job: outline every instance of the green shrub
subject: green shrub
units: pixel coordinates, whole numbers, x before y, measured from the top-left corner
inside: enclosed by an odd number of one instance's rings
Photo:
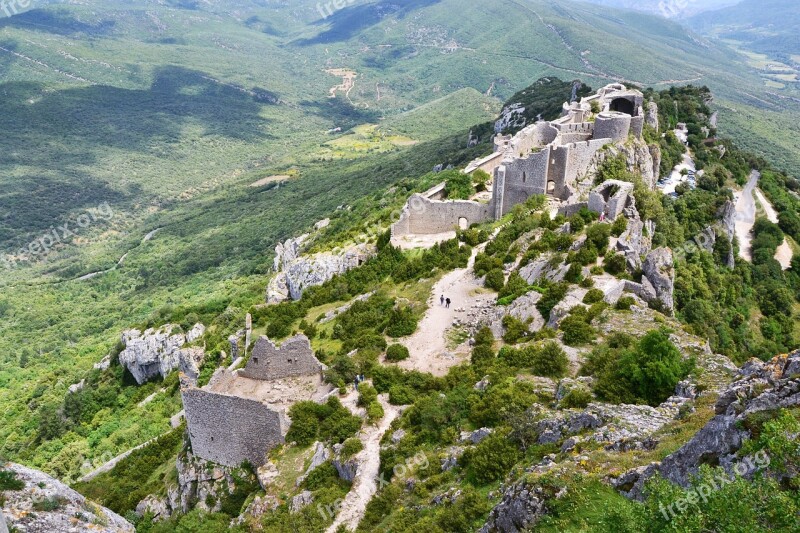
[[[494,268],[487,273],[484,283],[485,287],[494,290],[498,292],[504,288],[505,284],[505,276],[503,270],[500,268]]]
[[[405,337],[413,334],[417,330],[418,320],[410,306],[395,308],[391,312],[388,325],[386,329],[386,334],[394,338]]]
[[[579,346],[587,344],[591,342],[596,338],[597,334],[596,330],[587,322],[587,316],[573,314],[565,318],[561,321],[560,328],[564,333],[563,338],[563,342],[569,346]]]
[[[378,401],[373,401],[367,408],[367,417],[370,422],[375,422],[381,420],[386,415],[382,406]]]
[[[609,245],[609,239],[611,232],[611,225],[604,223],[596,223],[589,227],[586,232],[587,238],[587,244],[590,243],[599,251],[605,251]]]
[[[495,358],[495,353],[491,346],[481,344],[477,344],[472,348],[471,359],[471,364],[478,369],[482,370],[490,366]]]
[[[628,224],[628,220],[623,216],[618,216],[616,220],[613,223],[611,227],[611,234],[615,237],[619,237],[626,231]]]
[[[582,409],[586,408],[593,398],[591,392],[582,388],[577,387],[572,389],[560,400],[559,405],[561,408],[568,409]]]
[[[602,290],[598,289],[590,289],[586,294],[583,299],[583,303],[589,305],[599,302],[603,301],[605,295]]]
[[[347,458],[351,458],[364,449],[363,444],[359,438],[352,437],[345,440],[342,446],[341,451],[341,456],[346,459]]]
[[[378,396],[378,392],[376,390],[370,383],[363,382],[358,385],[358,389],[359,395],[357,404],[362,407],[366,407],[377,400]]]
[[[477,482],[481,484],[487,484],[504,478],[519,459],[520,453],[517,447],[505,436],[494,434],[485,439],[473,449],[465,452],[464,456],[471,472]]]
[[[409,358],[410,354],[408,349],[406,346],[399,344],[393,344],[388,347],[386,353],[386,357],[387,361],[393,362],[397,362],[405,360]]]
[[[565,275],[564,280],[570,283],[579,283],[582,279],[582,266],[576,262],[571,264],[568,270]]]
[[[617,302],[615,306],[617,310],[629,311],[636,302],[634,298],[630,296],[622,296]]]
[[[604,269],[609,273],[613,275],[617,275],[622,273],[626,271],[627,265],[627,261],[624,255],[618,254],[606,254],[604,261]]]
[[[394,385],[389,390],[389,403],[393,405],[408,405],[414,402],[416,395],[414,390],[408,386],[398,385]]]
[[[15,472],[7,470],[0,470],[0,491],[17,491],[23,489],[25,485],[23,481],[17,479]]]
[[[589,354],[581,374],[591,373],[595,375],[595,392],[604,400],[617,403],[646,403],[656,407],[673,393],[676,385],[688,375],[694,364],[692,360],[684,361],[680,352],[670,340],[667,331],[653,330],[648,333],[632,346],[627,346],[630,341],[623,338],[613,340],[617,345],[600,346]]]
[[[515,344],[527,337],[530,333],[527,324],[526,324],[512,315],[507,315],[503,317],[502,323],[505,330],[503,337],[504,341],[510,344]]]
[[[326,441],[336,443],[340,443],[357,433],[361,426],[361,419],[351,414],[349,410],[343,406],[337,397],[331,396],[324,405],[311,401],[304,401],[296,403],[289,408],[289,416],[292,422],[286,437],[287,442],[295,442],[300,446],[308,446],[316,441]]]
[[[445,194],[447,198],[452,200],[461,199],[467,199],[471,197],[474,192],[472,182],[472,178],[469,174],[464,174],[457,170],[452,170],[441,173],[445,183]]]
[[[569,360],[565,351],[561,348],[557,342],[551,341],[546,343],[536,352],[532,366],[532,371],[535,375],[549,377],[557,378],[566,376],[569,368]]]

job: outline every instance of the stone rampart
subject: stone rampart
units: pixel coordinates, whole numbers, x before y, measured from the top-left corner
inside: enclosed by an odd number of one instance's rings
[[[265,381],[318,374],[322,371],[323,366],[314,356],[309,339],[302,334],[285,341],[279,348],[265,336],[260,337],[256,342],[251,355],[245,367],[240,373],[241,377]]]

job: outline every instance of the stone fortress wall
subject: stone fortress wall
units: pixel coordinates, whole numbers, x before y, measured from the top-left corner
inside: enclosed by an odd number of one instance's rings
[[[187,426],[193,454],[203,459],[229,467],[236,467],[246,460],[255,466],[262,466],[266,460],[266,453],[272,448],[284,442],[284,436],[289,427],[285,425],[282,413],[256,400],[222,394],[195,388],[188,388],[181,391]]]
[[[566,202],[573,195],[575,182],[587,173],[594,154],[607,144],[623,142],[632,134],[640,140],[644,123],[643,96],[639,91],[630,90],[619,84],[612,84],[600,89],[596,94],[576,102],[564,104],[562,117],[549,123],[541,122],[524,128],[508,143],[502,164],[495,170],[493,213],[496,219],[510,212],[514,205],[525,201],[531,194],[546,194]],[[600,110],[593,122],[587,121],[592,114],[592,101]]]
[[[451,201],[434,200],[429,193],[412,195],[406,204],[397,223],[392,226],[392,237],[400,237],[408,235],[437,234],[452,231],[459,227],[466,228],[472,224],[482,222],[491,218],[490,205],[477,202],[461,200]],[[432,190],[439,190],[438,186]]]
[[[321,375],[325,367],[314,356],[309,339],[301,334],[285,341],[279,348],[265,336],[259,339],[245,368],[240,370],[218,369],[207,386],[198,389],[182,375],[181,393],[192,451],[197,457],[230,467],[237,467],[245,460],[258,467],[266,462],[268,451],[283,442],[290,424],[286,414],[292,404],[301,399],[318,401],[328,392],[322,382]]]
[[[442,186],[436,188],[436,197],[430,192],[412,196],[405,207],[399,221],[391,227],[393,237],[440,234],[490,219],[498,220],[532,196],[543,194],[570,204],[577,204],[576,183],[588,173],[595,155],[606,145],[625,142],[631,135],[640,140],[645,119],[643,107],[644,98],[641,92],[627,88],[621,84],[610,84],[578,102],[564,103],[562,118],[549,122],[541,121],[526,127],[512,137],[497,135],[494,140],[496,152],[470,164],[464,171],[468,173],[480,169],[493,169],[492,198],[488,204],[471,201],[450,201],[438,199]]]
[[[322,371],[323,366],[313,354],[309,339],[304,336],[300,335],[285,341],[280,347],[276,347],[274,343],[265,336],[261,336],[254,346],[251,356],[244,369],[239,373],[242,377],[259,380],[268,381],[286,378],[318,374]]]

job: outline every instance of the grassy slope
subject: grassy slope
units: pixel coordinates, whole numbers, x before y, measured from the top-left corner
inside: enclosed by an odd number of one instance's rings
[[[479,96],[494,83],[494,94],[505,98],[544,74],[582,79],[595,86],[614,76],[652,85],[699,76],[698,84],[721,79],[735,99],[737,56],[670,34],[682,32],[677,26],[631,14],[608,15],[606,9],[568,4],[498,0],[465,9],[454,0],[412,2],[410,8],[384,18],[371,17],[372,3],[354,7],[320,23],[312,1],[267,8],[243,1],[228,9],[186,10],[151,1],[122,9],[117,2],[93,2],[91,6],[58,6],[0,23],[0,71],[4,112],[0,119],[3,130],[15,132],[0,139],[0,238],[6,251],[103,200],[113,203],[116,215],[110,224],[88,228],[80,241],[42,263],[0,274],[3,287],[0,330],[0,400],[6,407],[0,428],[3,453],[43,466],[59,455],[115,453],[164,431],[165,417],[127,411],[126,404],[95,422],[120,429],[90,450],[75,451],[65,446],[75,434],[44,444],[34,441],[40,405],[61,401],[69,385],[75,382],[114,345],[121,329],[144,322],[160,307],[222,300],[241,309],[261,299],[273,245],[362,196],[379,190],[403,177],[421,175],[464,145],[468,126],[491,118],[497,101]],[[444,143],[432,143],[342,162],[320,161],[316,154],[329,128],[377,122],[385,115],[385,124],[421,141],[459,133]],[[339,81],[323,69],[352,67],[360,73],[349,100],[328,100],[326,91]],[[279,188],[250,189],[246,186],[261,177],[286,170],[291,164],[299,167],[302,178]],[[109,266],[130,249],[121,268],[86,282],[70,281],[78,275]],[[143,234],[162,226],[154,240],[140,244]],[[408,110],[427,102],[429,116]],[[30,359],[27,368],[17,364],[23,354]],[[456,9],[464,15],[455,24],[451,13]]]

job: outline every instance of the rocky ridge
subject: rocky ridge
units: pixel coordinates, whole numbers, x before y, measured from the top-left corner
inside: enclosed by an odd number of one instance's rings
[[[100,533],[132,533],[135,527],[126,520],[110,510],[90,501],[80,494],[59,481],[39,471],[14,463],[6,463],[2,469],[16,473],[16,479],[24,483],[24,487],[19,490],[7,490],[3,492],[2,515],[6,521],[5,525],[0,517],[0,532],[6,524],[10,530],[31,533],[44,533],[76,531],[94,531]]]

